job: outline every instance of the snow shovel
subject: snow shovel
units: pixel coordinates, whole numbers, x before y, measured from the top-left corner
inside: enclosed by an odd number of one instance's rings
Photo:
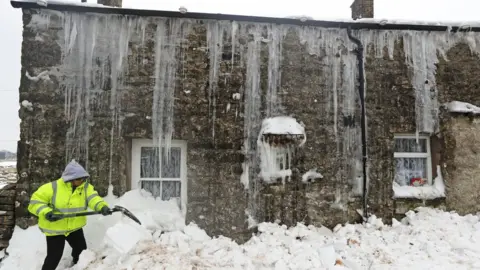
[[[133,215],[130,211],[123,207],[119,206],[115,206],[109,210],[111,213],[118,212],[122,212],[123,214],[131,219],[140,225],[141,225],[141,223],[138,218]],[[96,215],[102,213],[99,211],[92,211],[88,212],[77,213],[67,214],[54,214],[54,216],[60,218],[60,219],[67,218],[83,216]]]

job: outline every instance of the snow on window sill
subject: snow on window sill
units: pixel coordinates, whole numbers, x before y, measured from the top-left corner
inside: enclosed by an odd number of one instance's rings
[[[437,176],[434,181],[434,184],[430,186],[412,187],[414,186],[401,186],[393,180],[393,183],[394,199],[409,198],[413,198],[425,200],[430,200],[438,198],[442,198],[445,197],[445,187],[442,175],[441,174],[440,166],[437,166]]]

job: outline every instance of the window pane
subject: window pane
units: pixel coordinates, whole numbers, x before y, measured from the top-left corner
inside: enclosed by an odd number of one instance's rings
[[[159,161],[158,148],[150,147],[142,147],[141,150],[140,177],[143,178],[159,178]]]
[[[166,158],[164,149],[162,149],[162,178],[180,178],[181,160],[181,149],[178,147],[172,147],[170,150],[170,154],[169,159]]]
[[[412,178],[423,178],[426,182],[427,178],[427,158],[395,158],[396,165],[395,174],[395,180],[398,184],[402,186],[407,185],[411,185]]]
[[[162,192],[162,200],[169,200],[172,198],[179,198],[181,195],[181,182],[179,181],[163,181]]]
[[[427,151],[427,140],[425,139],[419,139],[417,145],[417,140],[414,138],[396,138],[395,141],[395,152],[405,152],[422,153],[426,153]]]
[[[285,155],[281,154],[277,154],[276,161],[277,164],[276,165],[278,170],[284,170],[286,167],[286,160]]]
[[[160,173],[159,166],[159,161],[158,148],[150,147],[141,147],[141,161],[140,178],[159,178]],[[165,155],[165,151],[162,147],[162,156],[160,157],[162,161],[162,168],[161,172],[162,178],[180,178],[181,160],[181,149],[177,147],[172,147],[170,151],[170,155],[168,160]]]
[[[142,180],[141,183],[141,189],[143,189],[149,192],[153,195],[154,198],[159,197],[161,194],[161,182],[159,181],[148,181]]]

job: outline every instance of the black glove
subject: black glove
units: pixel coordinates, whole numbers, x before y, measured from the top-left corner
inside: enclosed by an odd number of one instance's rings
[[[109,207],[105,206],[103,207],[102,207],[101,211],[100,211],[103,216],[111,215],[112,213],[112,212]]]
[[[45,217],[48,221],[52,222],[60,220],[61,218],[60,216],[53,214],[53,212],[51,211],[49,212],[46,214],[45,213]]]

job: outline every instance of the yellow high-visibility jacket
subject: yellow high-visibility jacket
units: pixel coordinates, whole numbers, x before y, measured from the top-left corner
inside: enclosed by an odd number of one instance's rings
[[[72,175],[72,167],[70,162],[61,178],[55,181],[43,185],[34,192],[31,198],[28,210],[39,218],[38,225],[41,231],[47,236],[60,235],[66,235],[85,226],[87,218],[86,216],[82,216],[62,219],[57,221],[51,222],[46,219],[45,215],[51,211],[55,214],[60,214],[86,212],[89,208],[95,211],[100,211],[104,206],[108,206],[106,202],[99,196],[92,185],[85,181],[81,185],[74,189],[72,187],[71,180],[75,179],[79,176],[78,172],[82,172],[81,178],[89,175],[78,163],[74,164],[73,173]]]

